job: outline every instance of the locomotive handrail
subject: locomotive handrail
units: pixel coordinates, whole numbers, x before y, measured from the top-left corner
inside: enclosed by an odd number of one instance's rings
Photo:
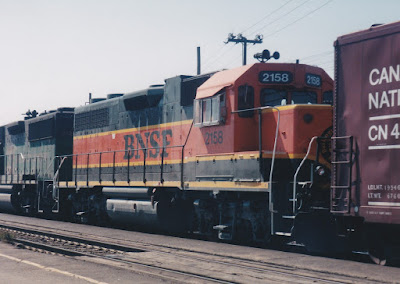
[[[276,125],[275,137],[273,150],[269,178],[269,183],[268,187],[269,191],[269,201],[268,199],[269,211],[271,212],[270,221],[271,230],[271,234],[275,234],[274,227],[274,213],[275,213],[273,204],[272,195],[272,187],[273,173],[275,160],[277,143],[280,123],[280,111],[277,107],[273,106],[264,106],[262,107],[254,108],[242,110],[232,111],[231,113],[233,114],[248,111],[254,110],[258,110],[259,122],[259,162],[259,167],[261,182],[263,179],[263,171],[262,146],[262,110],[267,109],[275,109],[278,113],[278,117]]]
[[[23,153],[16,153],[12,154],[4,154],[0,155],[0,158],[4,158],[4,173],[3,175],[0,176],[0,180],[2,181],[2,176],[4,175],[5,177],[5,183],[9,182],[8,181],[8,176],[12,177],[11,178],[10,182],[11,184],[14,180],[14,170],[13,172],[14,164],[14,157],[16,157],[16,164],[17,164],[16,168],[17,182],[19,181],[20,172],[19,157],[24,161],[24,164],[23,177],[26,173],[26,162],[28,159],[29,163],[29,172],[31,172],[32,168],[32,159],[36,160],[35,161],[35,177],[38,177],[38,165],[37,160],[40,159],[45,159],[45,157],[41,156],[26,156],[25,157]],[[8,174],[7,169],[7,165],[9,160],[11,160],[11,170],[10,174]],[[26,183],[25,179],[23,182]]]
[[[162,150],[161,154],[160,175],[160,179],[163,183],[163,171],[164,161],[165,149],[180,148],[184,148],[187,142],[188,137],[183,145],[177,145],[157,147],[147,147],[134,149],[107,151],[88,153],[71,154],[65,155],[56,156],[55,159],[70,158],[73,160],[75,157],[75,184],[77,184],[78,157],[87,156],[86,165],[86,179],[87,187],[89,184],[89,180],[90,156],[95,155],[99,155],[99,181],[101,184],[101,158],[103,154],[113,154],[112,179],[115,183],[115,170],[116,166],[115,157],[117,153],[129,153],[142,151],[144,152],[143,164],[143,182],[146,183],[146,158],[148,150],[157,149]],[[130,161],[130,155],[128,155],[127,168],[127,179],[130,183],[130,171],[129,167]],[[183,179],[183,173],[181,173],[181,179]],[[181,164],[184,160],[182,155]],[[181,172],[183,169],[183,165],[181,165]],[[181,180],[181,184],[183,184],[183,180]],[[183,149],[182,154],[183,156]]]
[[[193,119],[188,133],[185,140],[184,144],[182,145],[181,162],[181,187],[183,190],[184,186],[184,180],[183,182],[184,176],[183,172],[184,170],[184,150],[187,143],[192,130],[194,124],[194,120]]]
[[[295,216],[296,210],[296,204],[297,186],[297,176],[300,171],[301,168],[306,160],[307,160],[311,150],[312,144],[315,140],[319,138],[318,136],[313,136],[309,143],[309,145],[306,154],[298,166],[294,175],[293,186],[293,194],[292,198],[293,202],[292,208],[292,212]]]
[[[280,109],[274,106],[264,106],[262,107],[252,108],[248,109],[232,111],[232,114],[250,111],[258,110],[259,114],[259,147],[260,163],[262,163],[262,148],[261,121],[261,111],[265,109],[273,109],[277,110],[278,114],[277,125],[275,135],[274,145],[273,149],[271,165],[269,180],[270,185],[268,186],[272,186],[272,181],[274,164],[275,160],[277,141],[279,131],[280,119]]]

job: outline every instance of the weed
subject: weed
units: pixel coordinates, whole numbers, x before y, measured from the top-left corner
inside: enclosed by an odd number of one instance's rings
[[[14,241],[14,235],[9,232],[4,231],[0,231],[0,241],[7,243],[13,243]]]

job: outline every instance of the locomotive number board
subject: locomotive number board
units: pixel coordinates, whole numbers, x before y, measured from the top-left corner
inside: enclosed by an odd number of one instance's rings
[[[306,74],[305,81],[306,85],[314,87],[321,87],[321,76],[315,74],[307,73]]]
[[[293,79],[293,75],[291,72],[285,71],[263,71],[259,73],[259,80],[261,83],[274,84],[286,84],[291,83]]]

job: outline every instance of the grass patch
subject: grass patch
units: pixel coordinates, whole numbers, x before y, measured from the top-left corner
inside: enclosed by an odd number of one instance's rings
[[[11,233],[10,232],[0,231],[0,240],[1,242],[10,243],[12,244],[14,241],[14,235]]]

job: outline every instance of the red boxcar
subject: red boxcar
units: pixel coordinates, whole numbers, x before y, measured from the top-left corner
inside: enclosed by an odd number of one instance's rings
[[[332,194],[331,211],[338,216],[361,217],[368,230],[378,237],[372,239],[376,246],[389,240],[395,240],[400,222],[400,176],[398,172],[400,167],[400,51],[400,22],[385,25],[373,26],[367,30],[339,37],[335,43],[335,80],[334,111],[334,133],[332,163]]]

